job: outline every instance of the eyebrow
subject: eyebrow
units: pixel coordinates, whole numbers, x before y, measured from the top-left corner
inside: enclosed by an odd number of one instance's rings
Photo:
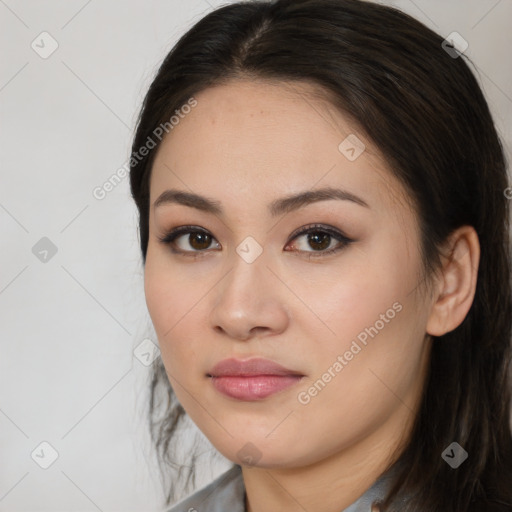
[[[268,210],[273,217],[293,211],[312,203],[327,200],[340,200],[349,201],[364,207],[370,208],[368,204],[361,198],[345,190],[329,187],[306,191],[291,195],[272,201],[268,206]],[[164,191],[155,201],[153,207],[156,208],[162,205],[172,203],[179,204],[197,209],[204,212],[221,216],[224,213],[220,201],[193,193],[175,189],[170,189]]]

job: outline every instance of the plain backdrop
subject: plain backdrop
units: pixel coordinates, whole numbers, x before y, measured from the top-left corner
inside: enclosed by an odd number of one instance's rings
[[[161,511],[163,496],[148,435],[145,412],[150,367],[146,365],[155,341],[143,295],[143,277],[135,213],[126,177],[101,200],[92,194],[127,161],[140,103],[160,62],[180,35],[214,7],[226,3],[213,0],[0,0],[0,36],[2,45],[0,75],[1,178],[0,183],[0,511]],[[455,30],[469,42],[466,54],[473,60],[510,159],[512,143],[512,2],[505,0],[404,0],[387,3],[400,7],[446,37]],[[209,470],[205,465],[198,482],[201,486],[229,466],[226,460]]]

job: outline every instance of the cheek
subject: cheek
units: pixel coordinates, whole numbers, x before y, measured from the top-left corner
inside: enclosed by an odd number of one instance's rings
[[[423,381],[427,352],[423,337],[417,325],[418,320],[413,303],[402,299],[386,316],[386,308],[379,308],[375,302],[375,311],[383,313],[388,321],[380,320],[368,309],[366,313],[366,324],[362,313],[358,314],[358,318],[348,317],[344,323],[340,321],[338,325],[341,332],[347,324],[355,335],[342,335],[327,350],[318,355],[314,365],[314,370],[299,391],[296,399],[299,404],[296,416],[308,439],[318,437],[318,432],[336,432],[337,444],[341,448],[352,443],[356,437],[363,437],[383,425],[396,410],[404,415],[404,422],[409,416],[409,411],[413,409],[419,387]],[[331,450],[331,446],[318,440],[319,449]]]
[[[417,284],[417,269],[419,262],[417,255],[408,253],[400,242],[390,243],[385,236],[375,238],[364,246],[355,247],[343,260],[343,265],[315,278],[315,284],[302,282],[297,276],[297,287],[307,298],[312,310],[319,312],[319,316],[329,328],[321,330],[329,335],[325,339],[332,350],[347,350],[352,340],[362,333],[362,339],[366,331],[376,324],[379,332],[389,330],[389,326],[400,321],[399,316],[407,316],[403,313],[397,313],[397,309],[402,309],[414,296],[411,292]]]
[[[361,308],[355,313],[345,312],[334,327],[341,335],[323,354],[310,383],[320,390],[313,406],[319,415],[329,408],[329,404],[337,403],[342,406],[338,419],[348,414],[359,427],[378,421],[397,408],[413,408],[414,392],[423,379],[422,373],[427,355],[422,314],[418,315],[416,304],[411,295],[377,292],[370,299],[359,303],[355,301],[354,306]],[[349,428],[354,429],[355,424]]]
[[[146,303],[155,331],[157,335],[163,360],[168,371],[172,371],[173,362],[185,358],[193,359],[194,355],[193,350],[194,344],[182,341],[185,330],[188,337],[197,337],[198,333],[194,331],[194,323],[189,322],[194,313],[192,309],[199,299],[200,291],[189,283],[181,283],[177,268],[171,266],[162,258],[157,255],[153,256],[148,249],[148,253],[144,273],[144,288]],[[180,340],[179,344],[174,340]]]
[[[410,252],[400,243],[392,244],[383,240],[375,240],[375,248],[365,248],[352,258],[350,270],[337,278],[338,284],[330,288],[327,294],[310,297],[331,332],[313,352],[316,363],[315,379],[321,378],[329,369],[336,374],[329,392],[324,394],[324,398],[334,399],[341,394],[347,402],[372,401],[381,394],[390,395],[389,388],[407,392],[407,387],[414,379],[424,353],[424,333],[427,315],[420,306],[417,295],[413,292],[418,284],[419,254]],[[339,356],[343,356],[343,370],[331,370]],[[315,340],[313,324],[309,323],[310,338]],[[351,396],[344,395],[347,389],[351,389]]]
[[[168,318],[168,313],[176,310],[170,302],[177,294],[171,292],[171,286],[169,286],[169,279],[168,275],[162,273],[162,266],[156,256],[152,256],[151,243],[148,248],[147,256],[144,271],[144,289],[146,304],[153,324],[156,332],[159,338],[164,331],[172,326]]]

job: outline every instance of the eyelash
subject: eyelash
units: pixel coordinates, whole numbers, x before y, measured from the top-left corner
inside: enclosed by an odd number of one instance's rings
[[[315,233],[327,234],[339,241],[339,244],[333,248],[322,251],[297,251],[297,252],[310,254],[308,258],[313,258],[322,257],[336,253],[347,246],[355,240],[350,239],[336,229],[319,224],[312,224],[299,229],[291,235],[290,241],[292,241],[300,236]],[[175,240],[180,236],[186,234],[198,233],[211,235],[208,231],[196,226],[189,225],[178,227],[170,231],[163,236],[158,237],[159,241],[165,245],[168,245],[173,253],[195,258],[203,256],[205,252],[211,252],[207,249],[203,250],[187,251],[176,249],[174,245]],[[212,236],[213,241],[217,239]]]

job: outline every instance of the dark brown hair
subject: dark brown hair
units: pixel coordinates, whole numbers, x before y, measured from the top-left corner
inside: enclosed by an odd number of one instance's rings
[[[421,403],[408,446],[400,456],[404,468],[384,507],[391,512],[395,496],[409,496],[409,501],[398,509],[402,512],[471,512],[512,510],[512,438],[510,424],[510,374],[512,314],[511,262],[505,157],[486,101],[464,55],[454,58],[442,46],[443,38],[416,20],[393,8],[358,0],[279,0],[239,2],[214,10],[192,27],[174,46],[161,65],[144,100],[132,148],[134,154],[154,136],[154,131],[193,96],[206,88],[240,78],[313,83],[339,111],[355,120],[365,135],[377,145],[414,202],[421,228],[422,252],[427,276],[439,268],[441,246],[451,232],[462,225],[473,225],[480,239],[481,255],[476,292],[469,314],[458,328],[433,340],[430,364]],[[173,393],[162,364],[158,359],[151,384],[150,417],[151,431],[164,464],[173,465],[171,440],[186,414]],[[143,158],[131,161],[131,190],[140,214],[140,241],[144,264],[149,236],[149,181],[158,144]],[[443,450],[456,440],[470,455],[458,469],[452,469],[441,457]],[[175,491],[170,483],[168,503]],[[163,394],[166,400],[163,406],[157,400]],[[187,482],[194,471],[188,467]]]

